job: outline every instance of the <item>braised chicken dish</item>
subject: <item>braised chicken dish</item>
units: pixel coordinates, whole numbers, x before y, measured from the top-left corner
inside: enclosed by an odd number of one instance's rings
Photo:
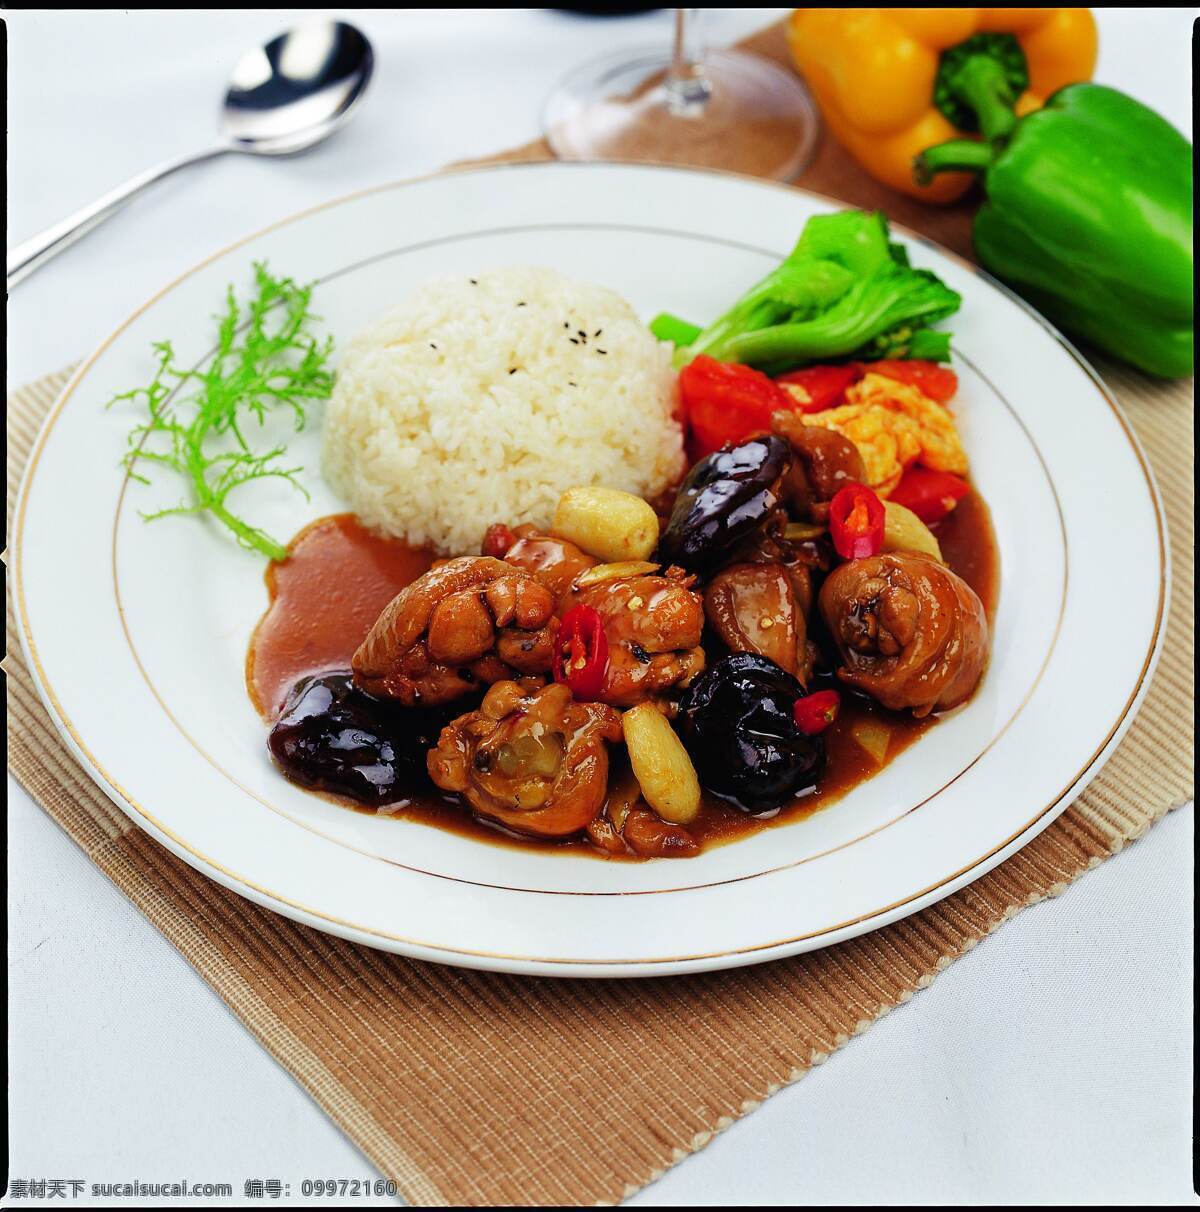
[[[570,846],[613,858],[688,857],[711,843],[828,802],[884,765],[936,719],[970,699],[989,662],[989,613],[995,598],[995,551],[985,505],[967,482],[932,507],[904,507],[886,485],[874,490],[861,444],[823,415],[778,408],[764,428],[698,457],[675,491],[653,502],[601,486],[571,489],[545,529],[484,518],[479,552],[441,560],[357,529],[353,518],[327,519],[299,537],[271,592],[287,624],[267,614],[251,653],[250,684],[270,725],[270,753],[289,779],[370,809],[476,828],[513,841]],[[305,552],[319,548],[350,562],[309,581]],[[367,603],[347,622],[344,598]],[[343,643],[341,663],[332,658],[330,632]],[[298,602],[285,592],[285,575],[301,588]],[[952,423],[937,440],[957,445]]]

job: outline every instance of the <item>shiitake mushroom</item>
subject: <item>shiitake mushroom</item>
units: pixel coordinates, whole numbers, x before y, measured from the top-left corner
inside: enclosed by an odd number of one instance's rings
[[[426,752],[436,745],[441,728],[464,709],[459,702],[440,709],[411,708],[377,699],[357,687],[349,670],[304,678],[293,687],[267,739],[270,752],[288,779],[303,786],[344,796],[375,809],[417,794],[437,794],[426,770]]]
[[[787,442],[776,435],[762,435],[709,455],[695,464],[679,489],[669,523],[662,536],[659,549],[662,560],[700,573],[719,563],[724,555],[766,523],[780,503],[781,481],[790,463],[790,449]]]
[[[793,704],[805,694],[798,680],[770,660],[752,653],[734,653],[713,663],[691,684],[680,703],[679,728],[704,788],[754,815],[772,811],[790,799],[814,788],[825,764],[825,746],[822,736],[805,736],[794,723]]]

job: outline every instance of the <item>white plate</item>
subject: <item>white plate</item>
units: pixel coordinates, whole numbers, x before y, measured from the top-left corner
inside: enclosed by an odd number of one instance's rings
[[[508,971],[597,976],[663,974],[752,963],[823,946],[904,917],[975,879],[1044,829],[1099,768],[1131,720],[1150,675],[1162,635],[1168,571],[1164,528],[1147,462],[1109,393],[1074,350],[1042,320],[964,261],[910,236],[912,260],[935,271],[965,299],[953,325],[960,392],[955,404],[975,477],[992,509],[1003,569],[991,667],[976,698],[874,777],[825,811],[683,861],[630,864],[497,848],[419,824],[351,812],[291,786],[273,769],[242,679],[247,640],[266,603],[262,563],[205,521],[185,517],[144,524],[137,511],[172,503],[179,486],[162,476],[149,488],[126,482],[117,468],[135,412],[103,407],[114,391],[148,381],[151,341],[170,336],[184,364],[201,361],[212,348],[212,316],[229,281],[245,288],[254,259],[317,286],[315,309],[340,341],[430,274],[536,262],[619,289],[646,318],[663,309],[705,321],[787,253],[808,216],[836,208],[828,199],[741,178],[629,166],[523,165],[472,171],[374,189],[293,217],[216,255],[161,292],[103,343],[74,377],[41,430],[18,502],[14,531],[16,593],[23,643],[43,697],[68,744],[101,788],[142,827],[195,868],[261,904],[324,931],[424,959]],[[315,429],[291,443],[308,470],[309,504],[283,486],[264,486],[242,501],[275,535],[287,538],[312,518],[343,508],[318,478]]]

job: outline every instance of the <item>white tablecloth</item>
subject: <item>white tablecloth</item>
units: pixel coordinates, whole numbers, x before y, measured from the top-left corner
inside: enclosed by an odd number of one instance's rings
[[[941,975],[932,986],[632,1200],[638,1204],[1104,1201],[1191,1202],[1192,812],[1178,812],[1057,900],[1030,909]],[[231,1182],[239,1203],[246,1178],[280,1179],[298,1204],[305,1178],[375,1176],[372,1168],[227,1011],[223,1002],[9,779],[10,1178]],[[279,217],[340,193],[521,143],[537,135],[540,102],[562,71],[597,51],[668,38],[668,12],[599,20],[553,11],[391,11],[352,13],[378,49],[377,78],[359,116],[330,144],[294,162],[221,159],[166,182],[15,290],[8,306],[10,387],[77,360],[158,287],[218,247]],[[224,79],[239,53],[290,23],[282,11],[167,13],[9,13],[9,243],[27,236],[152,162],[209,140]],[[1101,10],[1100,78],[1151,103],[1190,135],[1190,10]],[[732,41],[783,10],[714,10],[708,18],[714,41]]]

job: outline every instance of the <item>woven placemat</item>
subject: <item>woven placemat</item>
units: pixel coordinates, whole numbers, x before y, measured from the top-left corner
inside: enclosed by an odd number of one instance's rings
[[[1147,449],[1165,504],[1173,550],[1173,588],[1165,650],[1139,717],[1101,774],[1055,823],[1014,857],[969,887],[901,923],[817,953],[729,973],[623,982],[517,978],[421,964],[341,941],[267,912],[203,877],[142,833],[89,781],[62,745],[33,687],[8,615],[9,762],[15,777],[230,1005],[231,1009],[412,1204],[589,1204],[626,1198],[923,987],[942,969],[1025,906],[1061,891],[1193,794],[1193,578],[1192,391],[1190,383],[1155,384],[1119,367],[1100,366]],[[803,183],[858,205],[881,206],[901,222],[969,252],[969,232],[963,211],[928,212],[875,186],[828,141]],[[8,511],[37,427],[68,377],[64,371],[17,391],[8,398]],[[756,49],[778,54],[778,30],[756,39]],[[534,158],[546,152],[535,144],[502,158]]]

